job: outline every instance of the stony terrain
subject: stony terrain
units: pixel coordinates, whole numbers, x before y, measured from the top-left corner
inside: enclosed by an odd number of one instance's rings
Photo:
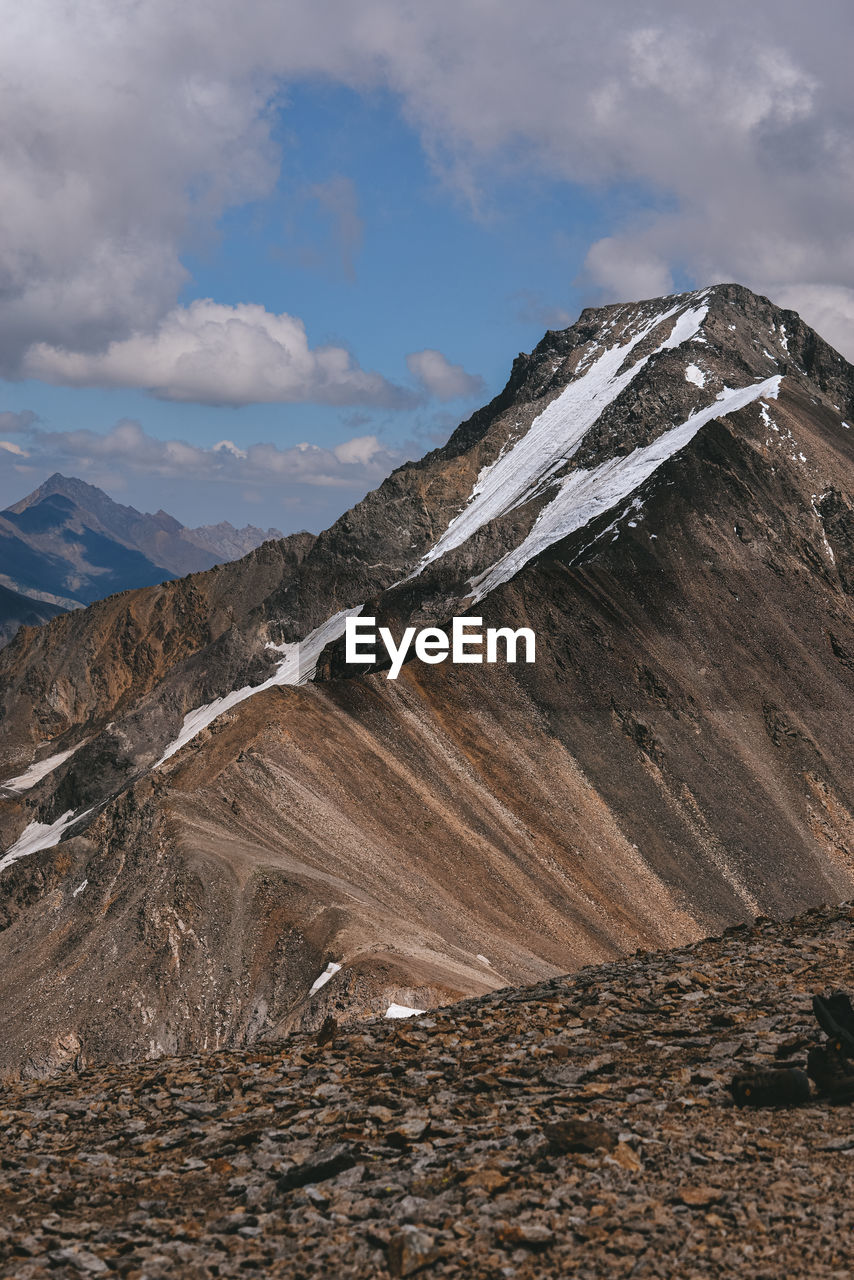
[[[0,1096],[3,1275],[19,1280],[107,1275],[153,1280],[256,1275],[294,1280],[383,1280],[387,1277],[671,1277],[840,1278],[849,1276],[854,1254],[850,1184],[854,1144],[853,1112],[816,1097],[797,1109],[734,1110],[726,1087],[734,1072],[752,1064],[803,1063],[808,1045],[822,1039],[810,1011],[810,994],[831,987],[854,988],[854,905],[848,903],[777,924],[766,918],[674,952],[646,953],[525,988],[501,990],[400,1023],[376,1020],[234,1051],[64,1073],[50,1081],[9,1084]]]

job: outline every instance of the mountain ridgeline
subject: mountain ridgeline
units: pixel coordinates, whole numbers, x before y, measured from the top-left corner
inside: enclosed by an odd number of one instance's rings
[[[75,609],[116,592],[149,586],[244,555],[266,540],[282,538],[280,530],[263,531],[252,526],[237,530],[227,522],[190,530],[162,510],[151,516],[115,502],[94,485],[56,473],[26,497],[0,513],[0,586],[30,601],[27,607],[4,595],[0,597],[0,643],[6,643],[21,625],[35,625],[67,609]]]
[[[854,895],[854,426],[854,369],[797,317],[735,284],[667,298],[591,310],[516,360],[507,387],[437,450],[399,469],[327,531],[265,543],[238,562],[113,597],[19,634],[0,655],[0,812],[2,1063],[6,1070],[45,1074],[71,1061],[96,1061],[232,1045],[400,1004],[420,1008],[648,948],[681,944],[757,914],[779,915]],[[469,613],[487,626],[535,629],[537,663],[453,666],[407,662],[396,681],[344,662],[344,617],[360,610],[395,632]]]

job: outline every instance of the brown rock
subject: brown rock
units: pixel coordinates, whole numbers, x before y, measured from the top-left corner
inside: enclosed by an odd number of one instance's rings
[[[318,1047],[322,1047],[333,1042],[338,1030],[338,1022],[332,1015],[328,1015],[325,1019],[316,1037],[316,1043]]]
[[[524,1224],[500,1225],[496,1230],[496,1238],[504,1247],[513,1248],[521,1246],[533,1249],[545,1248],[554,1242],[554,1233],[549,1229],[539,1224]]]
[[[600,1122],[569,1119],[555,1122],[545,1125],[543,1131],[548,1143],[548,1149],[551,1154],[580,1153],[592,1152],[598,1149],[612,1150],[616,1144],[616,1136]]]
[[[439,1253],[433,1234],[418,1227],[407,1225],[397,1234],[392,1237],[388,1245],[388,1270],[393,1277],[407,1277],[428,1266],[437,1260]]]
[[[722,1189],[704,1185],[682,1187],[676,1197],[678,1202],[691,1207],[704,1207],[718,1202],[724,1198],[725,1193]]]
[[[619,1142],[614,1150],[612,1158],[625,1169],[634,1172],[639,1171],[642,1167],[642,1162],[638,1153],[632,1146],[625,1142]]]
[[[481,1188],[491,1193],[502,1189],[509,1184],[509,1179],[496,1169],[484,1168],[470,1173],[464,1180],[462,1185],[471,1188]]]

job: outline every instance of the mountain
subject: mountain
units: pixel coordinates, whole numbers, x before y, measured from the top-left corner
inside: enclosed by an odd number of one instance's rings
[[[735,284],[668,298],[591,310],[517,359],[503,393],[459,427],[445,446],[398,470],[327,531],[266,544],[239,562],[97,603],[18,636],[0,655],[0,842],[4,897],[0,951],[4,1066],[45,1073],[82,1050],[92,1062],[239,1043],[399,1005],[417,1008],[534,980],[634,950],[682,944],[758,914],[781,915],[854,894],[851,696],[854,691],[854,369],[796,316]],[[346,665],[341,637],[346,613],[361,610],[400,638],[404,626],[447,626],[456,614],[537,633],[536,663],[465,665],[406,662],[398,679]]]
[[[101,489],[79,480],[55,474],[25,498],[0,513],[0,583],[11,589],[62,608],[75,608],[119,591],[148,586],[246,554],[266,540],[282,538],[279,530],[263,531],[252,526],[237,531],[228,522],[189,530],[162,510],[152,516],[114,502]]]
[[[0,585],[0,646],[8,642],[21,626],[36,626],[55,617],[63,611],[61,607],[33,599]]]
[[[273,540],[281,540],[284,536],[279,530],[271,528],[265,530],[253,525],[247,525],[238,530],[226,520],[215,525],[201,526],[194,529],[183,528],[181,536],[184,540],[212,554],[216,563],[220,563],[241,558],[266,541]]]

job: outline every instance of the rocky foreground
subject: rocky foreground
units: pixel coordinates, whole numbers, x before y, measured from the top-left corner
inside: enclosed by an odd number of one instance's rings
[[[26,1280],[118,1274],[130,1280],[258,1275],[266,1277],[552,1277],[657,1276],[848,1277],[854,1254],[854,1113],[817,1098],[795,1109],[736,1111],[726,1089],[732,1074],[747,1067],[804,1062],[807,1046],[822,1039],[809,1007],[813,991],[854,987],[854,906],[845,903],[781,923],[764,920],[674,952],[644,954],[523,989],[507,989],[399,1023],[378,1020],[247,1050],[116,1066],[7,1086],[0,1098],[2,1137],[1,1274]]]

